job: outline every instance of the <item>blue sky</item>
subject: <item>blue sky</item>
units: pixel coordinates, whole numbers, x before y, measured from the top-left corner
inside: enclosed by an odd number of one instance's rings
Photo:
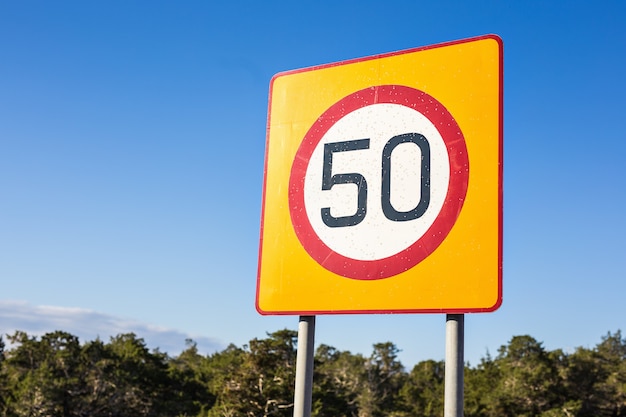
[[[0,333],[21,329],[34,334],[60,329],[78,335],[83,341],[133,330],[151,346],[176,354],[183,346],[185,337],[192,337],[209,353],[284,328],[297,329],[298,316],[261,317],[254,308],[269,81],[277,72],[494,33],[504,40],[504,292],[503,306],[495,313],[466,315],[465,357],[473,364],[518,334],[530,334],[550,349],[595,346],[608,331],[625,330],[626,256],[626,172],[626,134],[623,127],[626,104],[626,32],[623,28],[626,5],[618,1],[580,2],[341,1],[301,2],[30,1],[0,3]],[[368,356],[374,343],[392,341],[401,349],[400,360],[409,367],[421,360],[444,358],[445,315],[327,315],[317,319],[316,341]]]

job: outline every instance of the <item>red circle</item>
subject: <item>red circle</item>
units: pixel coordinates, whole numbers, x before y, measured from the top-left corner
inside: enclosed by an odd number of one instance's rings
[[[291,171],[289,185],[289,206],[292,224],[299,240],[308,254],[327,270],[344,277],[363,280],[371,280],[392,277],[413,267],[425,259],[443,242],[459,216],[467,191],[469,175],[469,161],[464,137],[457,123],[444,106],[433,97],[422,91],[402,85],[381,85],[367,88],[353,93],[336,102],[319,117],[306,134],[295,156]],[[436,127],[444,141],[449,158],[450,176],[447,193],[441,210],[433,223],[423,235],[409,247],[389,257],[373,260],[358,260],[341,255],[330,248],[321,240],[313,228],[307,216],[304,200],[304,185],[306,173],[311,156],[319,143],[330,128],[343,117],[354,111],[367,106],[382,103],[403,105],[417,111],[423,115]]]

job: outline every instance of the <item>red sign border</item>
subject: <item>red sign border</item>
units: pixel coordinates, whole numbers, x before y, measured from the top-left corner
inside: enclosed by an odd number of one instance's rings
[[[330,107],[319,117],[306,134],[299,147],[292,166],[289,184],[289,205],[292,224],[299,240],[308,254],[326,269],[343,277],[364,280],[371,280],[388,278],[409,270],[425,259],[441,245],[454,225],[461,211],[467,193],[469,177],[469,161],[467,149],[462,131],[453,117],[441,103],[423,91],[402,85],[379,85],[357,91],[343,98]],[[307,167],[312,154],[323,137],[332,126],[349,113],[367,106],[382,103],[396,104],[405,106],[421,113],[435,126],[444,140],[450,163],[449,184],[444,203],[438,215],[427,231],[415,242],[405,249],[392,256],[375,260],[357,260],[342,255],[329,248],[316,234],[307,216],[304,200],[304,184]]]

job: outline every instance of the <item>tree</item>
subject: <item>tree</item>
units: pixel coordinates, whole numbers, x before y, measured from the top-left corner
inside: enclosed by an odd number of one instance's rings
[[[358,417],[358,397],[365,379],[365,358],[361,355],[354,355],[347,351],[339,351],[330,346],[322,344],[317,349],[315,355],[312,415],[319,417]]]
[[[373,353],[365,363],[366,379],[357,400],[359,405],[359,417],[370,417],[387,416],[391,410],[396,409],[400,389],[404,382],[404,370],[402,364],[397,360],[397,356],[399,349],[391,342],[374,344]]]
[[[80,409],[76,414],[82,416],[82,415],[97,416],[112,416],[119,411],[119,402],[115,400],[117,388],[113,375],[117,366],[117,359],[108,346],[99,339],[86,343],[81,350],[81,362],[83,367],[82,376],[84,387],[83,401]]]
[[[8,338],[12,343],[18,346],[9,353],[6,364],[10,366],[11,371],[8,376],[12,381],[13,387],[11,396],[7,402],[7,414],[19,416],[72,416],[72,411],[80,401],[81,387],[79,372],[80,345],[76,337],[65,332],[58,331],[46,334],[39,340],[34,337],[29,337],[23,332],[17,332]]]
[[[181,416],[204,415],[215,403],[216,397],[211,391],[209,385],[210,376],[205,367],[206,358],[199,354],[196,343],[189,339],[186,342],[187,348],[177,357],[168,361],[168,373],[170,382],[167,391],[166,399],[167,403],[166,409],[167,415]]]
[[[412,369],[401,389],[402,409],[407,416],[419,416],[428,417],[441,416],[443,409],[444,383],[445,373],[445,366],[443,361],[426,360],[419,363]]]
[[[507,346],[501,346],[496,362],[502,373],[500,383],[496,388],[496,396],[492,411],[501,416],[538,416],[542,413],[558,406],[561,398],[559,374],[555,360],[559,355],[549,355],[544,349],[541,343],[528,335],[513,337]]]
[[[166,388],[169,383],[166,364],[167,356],[157,351],[151,353],[146,346],[144,340],[133,333],[128,333],[112,337],[110,342],[107,346],[108,352],[111,356],[113,366],[106,367],[104,375],[108,378],[108,383],[116,389],[107,397],[114,416],[123,409],[125,415],[144,416],[151,416],[164,407]]]
[[[3,339],[0,334],[0,415],[6,415],[7,409],[7,398],[10,394],[10,390],[6,373],[5,356],[5,344]]]
[[[465,366],[465,391],[464,400],[465,404],[464,411],[468,416],[477,417],[499,417],[495,410],[499,408],[498,403],[501,382],[503,375],[498,363],[491,356],[488,351],[486,355],[475,368]]]
[[[268,335],[266,339],[254,339],[242,348],[231,345],[224,350],[208,356],[200,355],[194,342],[188,339],[186,349],[176,358],[156,350],[150,351],[143,340],[132,333],[115,336],[107,344],[98,339],[81,345],[75,336],[59,330],[37,338],[18,331],[8,337],[10,348],[6,349],[0,336],[0,416],[101,417],[143,416],[148,417],[239,417],[290,417],[293,411],[296,347],[297,332],[284,329]],[[475,368],[465,367],[465,416],[470,417],[597,417],[626,417],[626,341],[619,332],[607,334],[594,349],[579,348],[569,355],[560,350],[548,351],[531,336],[514,336],[507,345],[501,346],[495,359],[488,354]],[[368,358],[321,344],[315,354],[312,415],[316,417],[379,417],[440,416],[443,408],[444,362],[429,360],[420,362],[407,374],[397,357],[399,350],[392,342],[374,344],[372,353]]]
[[[238,374],[247,354],[245,350],[230,344],[225,350],[213,354],[203,360],[202,372],[208,387],[209,394],[215,398],[214,405],[208,411],[208,416],[231,416],[236,412],[238,395],[239,393]]]
[[[267,339],[254,339],[250,341],[249,348],[242,357],[241,365],[229,376],[218,395],[218,399],[215,410],[211,410],[210,415],[263,417],[274,416],[290,416],[292,412],[295,378],[295,365],[297,333],[286,329],[269,334]]]
[[[605,401],[599,405],[601,415],[622,416],[626,416],[626,339],[622,339],[621,332],[619,330],[614,334],[608,333],[602,340],[596,349],[600,363],[605,379],[597,385],[596,389],[602,393],[605,398],[610,398],[610,401]]]
[[[626,415],[626,342],[619,331],[614,334],[608,333],[593,350],[582,348],[578,348],[568,359],[568,365],[566,371],[567,388],[570,398],[578,400],[580,409],[578,417],[606,416],[617,417]]]

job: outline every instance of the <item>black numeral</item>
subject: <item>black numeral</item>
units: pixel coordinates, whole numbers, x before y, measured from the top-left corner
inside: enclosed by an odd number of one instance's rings
[[[418,133],[409,133],[395,136],[388,141],[382,151],[381,204],[383,213],[387,219],[398,222],[414,220],[423,216],[430,204],[430,148],[428,140],[422,135]],[[369,149],[370,138],[324,144],[324,151],[322,181],[322,190],[330,190],[335,184],[355,184],[357,188],[357,206],[354,214],[346,216],[334,217],[331,213],[330,207],[321,208],[321,216],[324,223],[329,227],[343,227],[357,225],[363,221],[367,212],[367,182],[364,176],[358,173],[342,173],[332,174],[333,153]],[[412,143],[419,147],[421,154],[421,162],[420,166],[421,178],[419,191],[420,195],[420,201],[414,208],[408,211],[397,211],[391,203],[391,183],[392,161],[391,156],[394,149],[399,145],[404,143]]]
[[[389,140],[383,149],[382,160],[382,176],[381,203],[383,212],[388,219],[394,221],[408,221],[416,219],[422,216],[426,211],[430,202],[430,149],[429,144],[425,137],[418,133],[411,133],[396,136]],[[416,207],[411,210],[404,212],[397,211],[391,203],[391,154],[396,147],[404,143],[413,143],[419,147],[421,152],[421,177],[420,200]]]
[[[337,217],[332,216],[328,207],[320,209],[323,222],[329,227],[336,227],[353,226],[358,224],[364,219],[367,208],[367,183],[363,175],[356,173],[332,174],[333,153],[365,149],[369,149],[369,139],[362,139],[349,141],[332,143],[328,143],[324,145],[323,175],[322,178],[322,190],[330,190],[335,184],[356,184],[358,188],[357,205],[357,210],[353,215]]]

